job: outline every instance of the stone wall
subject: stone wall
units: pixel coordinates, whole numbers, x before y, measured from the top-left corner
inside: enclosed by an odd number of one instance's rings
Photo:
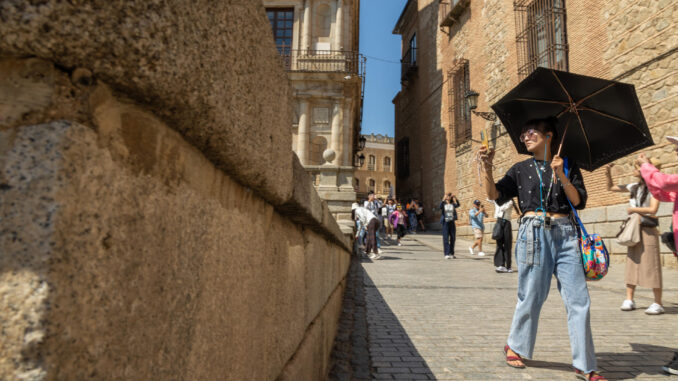
[[[0,30],[0,294],[0,379],[71,379],[280,380],[323,379],[326,375],[350,258],[350,246],[292,150],[290,88],[272,40],[262,4],[250,1],[92,2],[78,6],[54,1],[37,4],[20,0],[3,3]]]

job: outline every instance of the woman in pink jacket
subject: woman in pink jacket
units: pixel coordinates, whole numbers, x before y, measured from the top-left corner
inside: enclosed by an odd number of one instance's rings
[[[648,158],[644,154],[640,154],[636,162],[640,165],[641,174],[653,196],[659,201],[668,202],[674,202],[672,221],[674,239],[678,244],[677,234],[678,236],[678,175],[665,174],[660,172],[657,168],[653,166]],[[678,146],[678,137],[666,137],[674,145]],[[678,147],[675,150],[678,154]]]

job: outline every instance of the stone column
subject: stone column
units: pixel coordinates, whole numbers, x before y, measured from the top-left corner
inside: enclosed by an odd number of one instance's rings
[[[310,127],[309,102],[308,98],[299,98],[299,113],[298,132],[297,151],[297,155],[303,165],[307,165],[309,161],[309,150],[308,152],[309,145]]]
[[[337,0],[336,14],[335,23],[335,33],[334,50],[343,50],[343,0]]]
[[[334,151],[335,155],[333,162],[337,166],[341,165],[343,149],[341,139],[341,135],[343,115],[342,98],[335,98],[333,105],[332,117],[331,132],[331,149]]]
[[[312,10],[311,4],[311,0],[305,0],[304,7],[302,30],[301,43],[301,50],[310,50],[310,44],[311,36],[310,38],[311,18],[311,14]]]

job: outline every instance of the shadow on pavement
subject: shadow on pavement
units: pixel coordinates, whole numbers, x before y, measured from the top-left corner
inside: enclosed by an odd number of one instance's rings
[[[436,378],[424,359],[419,353],[406,331],[367,273],[361,268],[363,273],[367,311],[368,333],[369,348],[372,361],[372,374],[377,379],[435,380]]]
[[[600,352],[596,353],[599,369],[601,369],[601,374],[610,380],[619,380],[642,379],[641,376],[663,375],[667,374],[662,370],[662,366],[669,362],[673,358],[673,353],[678,351],[678,349],[648,344],[630,343],[633,352]],[[527,367],[548,369],[566,372],[574,372],[571,364],[555,362],[532,360],[525,360]]]

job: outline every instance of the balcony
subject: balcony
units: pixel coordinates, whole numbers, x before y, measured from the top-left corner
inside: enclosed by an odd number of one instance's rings
[[[463,12],[470,4],[470,0],[448,0],[444,2],[442,0],[439,5],[439,24],[441,28],[446,27],[450,28],[457,21],[459,17]]]
[[[405,54],[401,60],[401,82],[407,81],[412,74],[416,72],[418,68],[417,63],[417,48],[410,48]]]
[[[279,49],[284,66],[287,71],[300,72],[335,73],[355,74],[363,78],[365,71],[365,57],[358,52],[354,51],[320,50],[305,50]]]

